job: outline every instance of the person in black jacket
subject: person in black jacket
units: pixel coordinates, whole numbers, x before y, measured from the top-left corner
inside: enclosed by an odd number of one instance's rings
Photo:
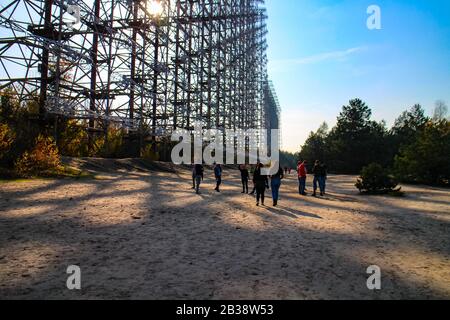
[[[269,188],[268,179],[267,175],[262,175],[261,170],[264,166],[263,164],[259,163],[258,164],[255,170],[253,178],[253,182],[255,183],[256,193],[257,206],[259,206],[260,200],[261,198],[261,203],[264,207],[265,195],[265,190]]]
[[[314,166],[312,171],[314,175],[313,187],[314,189],[313,196],[316,197],[317,191],[317,187],[319,187],[320,191],[320,196],[324,196],[325,194],[326,183],[327,175],[327,169],[326,165],[317,160]]]
[[[317,189],[319,184],[320,186],[320,161],[318,160],[316,160],[312,170],[313,176],[314,174],[313,185],[313,196],[316,197],[317,195]]]
[[[193,174],[195,177],[195,186],[196,194],[200,194],[200,190],[199,190],[201,182],[204,178],[204,169],[203,165],[199,164],[196,164],[194,167]]]
[[[241,174],[241,178],[243,189],[242,193],[245,194],[245,193],[248,194],[249,192],[248,184],[249,180],[249,172],[245,165],[241,165],[239,168]]]

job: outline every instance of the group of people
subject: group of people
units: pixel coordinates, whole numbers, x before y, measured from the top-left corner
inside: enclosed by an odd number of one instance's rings
[[[326,191],[327,169],[325,164],[318,160],[317,160],[313,166],[312,173],[314,177],[313,182],[313,196],[316,197],[318,188],[320,191],[320,196],[324,196]],[[297,168],[299,183],[299,194],[305,196],[307,195],[306,191],[307,171],[307,160],[302,160],[298,162],[298,168]]]
[[[265,191],[271,188],[272,192],[273,206],[277,206],[279,199],[279,192],[282,181],[287,173],[291,173],[291,169],[279,167],[278,172],[271,176],[264,175],[262,171],[264,167],[263,163],[258,162],[256,166],[251,166],[249,170],[245,164],[238,167],[241,175],[242,189],[243,194],[256,195],[256,206],[265,205]],[[326,164],[316,161],[312,170],[314,176],[313,185],[314,191],[312,196],[317,196],[317,189],[320,188],[320,195],[324,197],[326,187],[327,171]],[[306,191],[307,171],[307,162],[302,160],[298,162],[297,168],[299,183],[299,195],[307,195]],[[200,185],[204,178],[204,167],[200,164],[196,164],[193,168],[192,175],[193,189],[195,189],[196,193],[200,195]],[[223,167],[219,164],[214,164],[214,173],[216,184],[215,191],[219,193],[222,182]],[[253,190],[249,193],[249,183],[251,177],[253,184]],[[269,184],[269,177],[270,179],[270,187]]]
[[[293,169],[289,167],[285,167],[284,169],[285,175],[291,174],[292,170]]]
[[[250,167],[253,175],[252,183],[253,181],[253,190],[250,194],[253,195],[256,193],[257,207],[260,203],[260,200],[263,206],[265,202],[265,192],[269,187],[272,190],[273,206],[277,206],[279,197],[279,190],[281,186],[281,181],[284,177],[284,173],[282,168],[280,167],[278,171],[275,175],[270,176],[270,187],[269,186],[269,176],[263,174],[262,170],[265,166],[261,163],[259,161],[256,167]],[[250,178],[250,173],[248,170],[246,165],[241,165],[239,169],[241,173],[241,177],[243,189],[243,193],[249,194],[248,185]]]
[[[199,164],[195,164],[193,168],[192,175],[192,181],[193,185],[192,189],[195,189],[196,193],[200,195],[200,187],[201,183],[204,179],[204,169],[203,165]],[[220,187],[222,183],[222,176],[223,170],[221,165],[219,164],[215,164],[214,169],[214,173],[216,181],[216,186],[214,190],[217,192],[220,192]]]

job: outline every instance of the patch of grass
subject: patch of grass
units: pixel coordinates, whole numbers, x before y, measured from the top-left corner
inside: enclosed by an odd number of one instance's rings
[[[93,178],[94,180],[103,181],[111,180],[111,178],[107,176],[98,175],[94,175]]]
[[[95,175],[90,173],[86,171],[84,171],[71,167],[67,166],[64,166],[63,170],[55,176],[58,178],[66,178],[85,179],[94,179]]]
[[[400,190],[402,189],[400,188],[393,190],[381,190],[376,192],[372,191],[364,191],[360,192],[360,195],[365,196],[382,196],[401,197],[405,197],[406,195],[406,193]]]
[[[397,190],[390,191],[386,194],[393,197],[405,197],[406,195],[406,193],[402,191],[401,190],[401,189]]]
[[[38,179],[29,179],[15,178],[12,178],[8,179],[0,179],[0,184],[17,183],[26,183],[31,182],[36,180]]]
[[[44,176],[34,175],[27,178],[20,177],[11,170],[6,171],[6,169],[0,172],[6,174],[0,174],[0,184],[11,183],[23,183],[30,182],[38,180],[66,179],[96,179],[96,176],[86,171],[79,170],[75,168],[67,166],[63,166],[62,169],[57,172],[52,173],[46,172]]]

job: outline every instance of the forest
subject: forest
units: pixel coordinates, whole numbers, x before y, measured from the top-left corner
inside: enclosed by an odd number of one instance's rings
[[[423,107],[418,103],[402,113],[396,120],[392,128],[387,128],[385,121],[377,122],[372,119],[372,109],[363,101],[357,98],[349,101],[349,104],[343,107],[335,126],[331,128],[324,122],[316,132],[311,132],[298,154],[283,153],[281,162],[288,166],[294,166],[297,160],[304,159],[311,164],[316,160],[323,161],[327,165],[329,172],[340,174],[359,174],[364,167],[377,164],[389,174],[394,176],[400,181],[410,183],[420,183],[432,185],[449,185],[450,175],[450,122],[448,116],[448,108],[443,101],[437,101],[433,116],[427,116]]]
[[[447,105],[442,101],[437,101],[433,116],[427,116],[423,107],[417,104],[402,113],[396,120],[392,128],[388,128],[384,121],[377,122],[372,119],[372,110],[365,102],[356,98],[343,107],[335,125],[332,129],[324,122],[316,132],[311,132],[308,138],[297,154],[282,152],[280,161],[283,167],[296,168],[297,161],[303,159],[308,161],[310,166],[318,159],[327,165],[329,173],[344,174],[359,174],[364,167],[378,165],[387,174],[391,175],[401,182],[448,186],[450,178],[450,124]],[[124,132],[119,128],[109,127],[107,138],[100,136],[93,141],[78,121],[61,118],[45,122],[44,126],[38,120],[38,107],[31,102],[24,106],[11,94],[4,90],[0,98],[0,176],[5,177],[24,177],[38,175],[46,175],[65,174],[59,156],[118,158],[131,156],[128,143],[124,140]],[[148,147],[140,152],[141,157],[153,160],[162,158]]]

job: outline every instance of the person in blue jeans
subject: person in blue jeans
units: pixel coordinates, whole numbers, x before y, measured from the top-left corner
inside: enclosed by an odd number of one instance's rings
[[[271,176],[271,185],[273,202],[273,206],[276,207],[278,204],[279,196],[279,192],[281,185],[281,181],[284,177],[284,173],[282,168],[280,167],[276,175]]]
[[[220,187],[222,183],[222,172],[223,172],[222,168],[220,164],[216,164],[214,168],[214,172],[216,181],[216,186],[215,191],[220,192]]]
[[[314,191],[313,196],[316,197],[317,191],[318,186],[320,190],[320,196],[324,196],[325,194],[326,183],[327,175],[327,167],[322,163],[318,160],[315,163],[313,170],[314,178],[313,185]]]
[[[321,194],[322,196],[322,188],[321,169],[321,165],[319,160],[316,160],[316,161],[312,170],[313,176],[314,174],[313,185],[313,196],[316,197],[317,195],[317,190],[319,186]]]

